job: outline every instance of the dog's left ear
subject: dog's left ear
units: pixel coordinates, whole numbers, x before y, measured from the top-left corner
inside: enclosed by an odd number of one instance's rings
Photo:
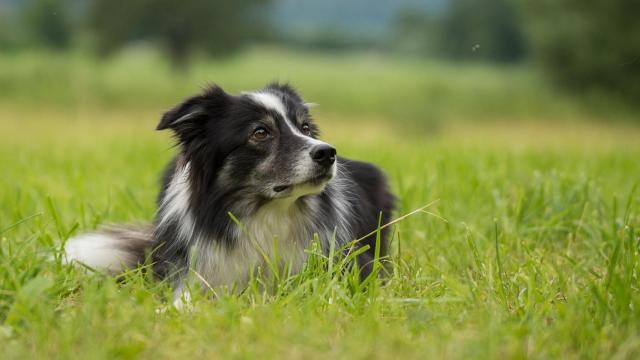
[[[173,130],[180,140],[186,143],[203,133],[204,125],[209,121],[222,116],[230,102],[231,98],[223,89],[217,86],[212,86],[199,95],[186,99],[185,101],[163,114],[156,130],[160,130],[169,129]]]

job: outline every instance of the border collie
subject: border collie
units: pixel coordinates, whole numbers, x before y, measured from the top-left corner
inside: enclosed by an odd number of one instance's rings
[[[198,95],[187,99],[163,115],[156,130],[170,129],[177,139],[179,152],[165,170],[154,223],[150,226],[125,226],[113,227],[71,239],[65,245],[67,261],[79,261],[93,268],[117,274],[144,262],[146,255],[150,250],[154,275],[171,282],[176,302],[186,290],[184,283],[192,269],[208,286],[244,288],[253,272],[276,254],[294,272],[301,270],[306,258],[306,250],[314,238],[318,239],[324,253],[328,254],[330,248],[339,249],[355,239],[361,239],[355,247],[369,246],[356,260],[363,278],[370,274],[376,245],[376,235],[367,235],[389,221],[394,205],[394,196],[390,193],[383,173],[373,165],[338,157],[334,147],[318,139],[318,129],[311,118],[309,106],[290,85],[273,83],[258,91],[232,96],[216,85]],[[381,230],[380,257],[387,254],[387,228]]]

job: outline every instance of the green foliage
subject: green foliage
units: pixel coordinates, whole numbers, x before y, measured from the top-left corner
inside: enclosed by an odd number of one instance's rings
[[[636,103],[640,95],[640,24],[637,20],[637,15],[640,11],[640,3],[632,0],[598,1],[600,0],[578,1],[531,0],[525,2],[536,57],[551,76],[557,82],[574,91],[585,94],[596,92],[603,92],[625,98]]]
[[[470,0],[452,0],[449,11],[444,17],[441,30],[442,34],[440,45],[444,54],[454,58],[469,59],[476,58],[506,62],[520,60],[524,57],[526,48],[525,39],[515,0],[488,0],[484,1]]]
[[[16,46],[18,42],[18,38],[16,22],[9,12],[4,10],[0,9],[0,48],[5,50],[10,49]]]
[[[437,56],[460,60],[467,60],[478,59],[499,62],[515,62],[521,60],[525,57],[527,48],[526,40],[518,10],[516,0],[490,0],[486,1],[466,0],[451,0],[442,14],[429,14],[409,8],[399,13],[396,19],[394,43],[392,47],[397,49],[406,50],[421,51],[431,56]]]
[[[265,30],[264,13],[266,0],[215,1],[195,0],[178,1],[168,0],[134,0],[115,4],[109,0],[93,0],[89,11],[88,22],[96,37],[101,50],[107,52],[112,51],[130,42],[144,40],[158,43],[165,51],[175,66],[183,67],[190,53],[196,50],[204,50],[214,55],[228,54],[244,46],[247,42],[260,39],[259,34]]]
[[[35,52],[10,54],[0,58],[0,87],[4,89],[0,104],[5,107],[21,106],[66,109],[101,108],[106,110],[144,108],[159,113],[188,94],[194,93],[206,84],[216,83],[233,92],[257,88],[271,81],[291,81],[302,89],[307,100],[320,104],[318,111],[332,111],[350,115],[353,119],[388,118],[404,126],[434,129],[445,122],[464,119],[479,123],[507,119],[513,122],[551,117],[600,119],[604,113],[608,119],[638,118],[635,113],[615,103],[597,102],[583,102],[566,94],[559,93],[542,81],[539,74],[526,66],[499,67],[486,64],[462,65],[439,61],[421,60],[398,56],[376,56],[361,53],[344,55],[288,51],[276,48],[256,48],[225,59],[192,58],[190,69],[178,74],[173,72],[162,55],[147,48],[124,51],[105,60],[98,60],[81,52],[62,54]]]
[[[70,46],[72,35],[71,23],[67,13],[68,9],[68,5],[65,0],[32,0],[25,9],[23,15],[26,28],[27,37],[33,42],[43,46],[58,49],[66,48]]]

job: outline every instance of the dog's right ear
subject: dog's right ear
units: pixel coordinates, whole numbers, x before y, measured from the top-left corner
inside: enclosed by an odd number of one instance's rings
[[[163,114],[155,130],[171,129],[182,142],[187,142],[192,139],[203,133],[206,123],[214,119],[223,116],[226,109],[230,102],[231,98],[223,89],[217,86],[212,86],[199,95],[187,99],[183,102]]]

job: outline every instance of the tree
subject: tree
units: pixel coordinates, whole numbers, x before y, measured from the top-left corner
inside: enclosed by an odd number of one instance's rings
[[[640,23],[637,18],[640,13],[640,2],[636,0],[528,0],[523,4],[529,20],[529,26],[535,57],[547,72],[560,84],[577,91],[596,89],[607,91],[635,101],[640,97]]]
[[[440,30],[440,46],[444,54],[454,58],[481,58],[496,61],[513,61],[520,60],[526,53],[526,42],[517,7],[513,0],[451,0],[448,11],[444,16]]]
[[[27,31],[27,36],[29,41],[48,47],[59,49],[69,47],[71,39],[71,27],[64,0],[33,0],[25,9],[23,15]]]
[[[262,15],[268,0],[239,0],[235,1],[213,0],[131,0],[124,2],[116,2],[109,0],[94,0],[89,10],[88,23],[97,38],[99,50],[108,53],[131,41],[146,40],[157,42],[168,55],[173,64],[179,68],[186,64],[189,54],[195,49],[202,49],[216,55],[226,54],[240,48],[261,32],[267,26]]]

